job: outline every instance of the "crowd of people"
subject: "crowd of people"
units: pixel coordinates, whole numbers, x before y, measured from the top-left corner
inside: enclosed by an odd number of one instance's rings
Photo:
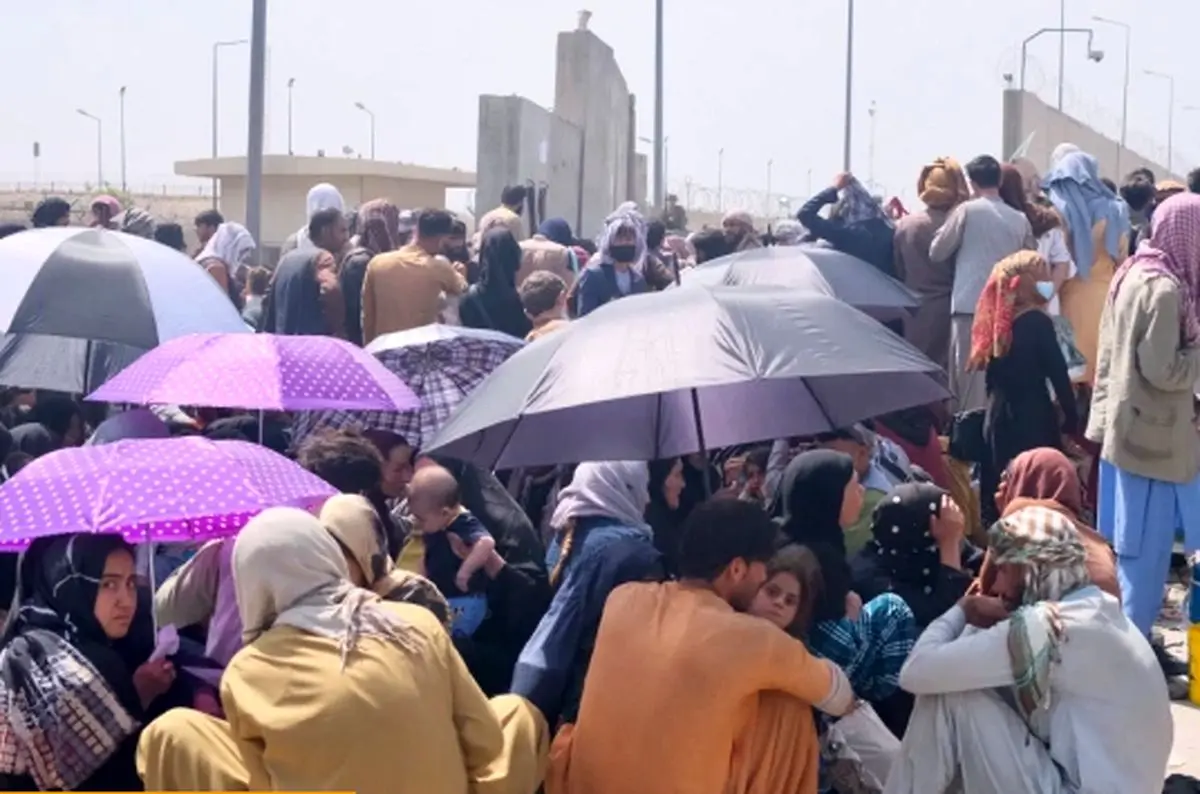
[[[622,297],[678,287],[680,271],[759,246],[832,246],[907,284],[921,304],[896,330],[946,371],[951,403],[913,407],[821,433],[654,461],[597,461],[500,471],[430,453],[379,427],[298,429],[291,416],[173,407],[156,412],[174,434],[265,443],[337,489],[316,514],[284,506],[263,510],[230,539],[133,547],[116,534],[42,537],[21,554],[0,554],[0,602],[9,603],[0,648],[0,780],[5,790],[322,790],[576,794],[667,791],[744,793],[1159,792],[1164,782],[1183,667],[1153,634],[1178,534],[1195,549],[1200,500],[1195,384],[1200,377],[1200,196],[1136,171],[1115,191],[1090,155],[1064,143],[1043,177],[1026,161],[936,159],[919,173],[920,212],[883,205],[847,173],[764,234],[746,212],[730,212],[720,228],[684,235],[677,206],[649,219],[631,202],[615,208],[592,243],[556,217],[526,228],[526,187],[510,186],[473,231],[445,209],[404,210],[381,198],[352,210],[330,184],[309,191],[304,221],[271,268],[256,265],[257,241],[214,209],[196,216],[194,258],[260,333],[337,336],[357,344],[436,323],[487,329],[535,344]],[[112,440],[102,429],[115,408],[12,385],[0,405],[0,482],[57,449]],[[92,226],[140,235],[184,251],[183,230],[103,195],[91,204]],[[32,214],[34,228],[69,224],[70,204],[50,197]],[[156,626],[179,631],[178,652],[159,654]]]

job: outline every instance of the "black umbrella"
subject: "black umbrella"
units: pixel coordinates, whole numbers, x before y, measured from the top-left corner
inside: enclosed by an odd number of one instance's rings
[[[920,306],[920,298],[899,281],[887,275],[861,259],[828,247],[817,245],[774,246],[749,250],[718,258],[682,273],[682,284],[741,286],[751,285],[799,288],[830,294],[879,320],[889,321],[903,318]]]
[[[58,227],[26,231],[0,240],[0,266],[5,276],[5,288],[0,291],[0,385],[87,393],[143,353],[169,339],[200,332],[250,332],[224,291],[189,257],[152,240],[112,231],[74,227]]]
[[[513,354],[459,404],[433,439],[429,451],[498,468],[608,459],[649,460],[738,444],[826,431],[886,413],[947,398],[938,366],[874,319],[827,295],[763,287],[696,287],[622,298]]]

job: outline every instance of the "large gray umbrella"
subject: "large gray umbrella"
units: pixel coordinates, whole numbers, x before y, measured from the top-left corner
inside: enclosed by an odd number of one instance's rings
[[[681,274],[682,285],[741,286],[753,285],[797,288],[830,294],[877,319],[885,321],[902,319],[919,306],[920,298],[899,281],[889,276],[857,257],[821,245],[774,246],[749,250],[718,258]]]
[[[768,287],[696,287],[622,298],[515,353],[461,402],[431,442],[429,451],[498,468],[608,459],[650,460],[732,445],[826,431],[889,412],[947,398],[937,365],[873,319],[830,296]]]

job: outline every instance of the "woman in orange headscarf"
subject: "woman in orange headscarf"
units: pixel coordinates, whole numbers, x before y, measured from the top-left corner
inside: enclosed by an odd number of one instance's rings
[[[968,369],[985,371],[989,406],[983,432],[990,451],[981,468],[981,506],[985,527],[1000,518],[994,498],[1001,473],[1020,452],[1040,447],[1062,448],[1062,433],[1073,434],[1079,419],[1065,360],[1059,347],[1053,322],[1044,309],[1053,292],[1048,265],[1035,251],[1021,251],[1002,260],[995,267],[977,303]],[[1045,385],[1051,382],[1066,421],[1061,421]]]
[[[1032,505],[1043,506],[1064,514],[1074,522],[1086,554],[1085,562],[1092,582],[1119,600],[1121,596],[1113,552],[1099,533],[1081,520],[1083,505],[1083,491],[1077,470],[1069,458],[1057,449],[1040,448],[1022,452],[1010,463],[994,499],[1003,517]],[[979,577],[971,591],[976,593],[990,594],[997,574],[989,552],[984,558]]]

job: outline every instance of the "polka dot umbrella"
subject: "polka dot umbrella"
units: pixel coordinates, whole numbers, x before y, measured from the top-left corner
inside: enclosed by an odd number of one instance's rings
[[[266,334],[194,334],[170,341],[148,352],[87,397],[95,401],[146,405],[161,404],[274,411],[294,411],[332,409],[403,411],[417,408],[421,403],[412,390],[374,357],[347,341],[325,336],[290,336]]]
[[[255,444],[239,441],[214,441],[195,436],[166,439],[135,439],[97,446],[61,449],[35,460],[0,488],[0,550],[19,550],[38,537],[80,532],[121,534],[130,542],[177,542],[231,536],[261,511],[274,506],[291,506],[315,511],[336,490],[280,454]]]

